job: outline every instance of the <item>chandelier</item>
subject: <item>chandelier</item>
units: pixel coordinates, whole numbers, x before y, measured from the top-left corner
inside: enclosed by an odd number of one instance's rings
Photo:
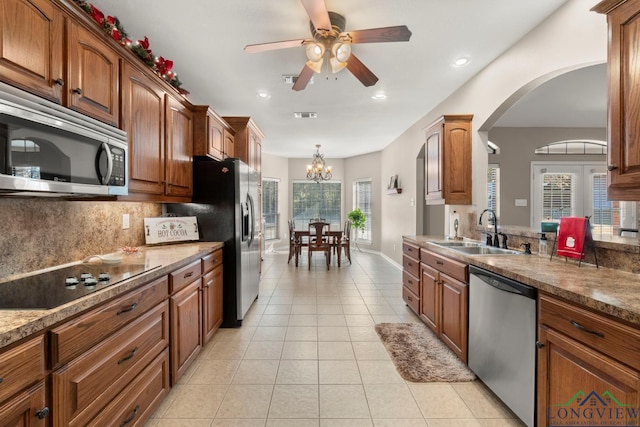
[[[317,150],[313,155],[312,163],[309,165],[307,165],[307,179],[312,180],[318,183],[319,182],[325,180],[330,180],[332,177],[331,166],[326,166],[325,163],[324,156],[320,154],[319,149],[321,145],[317,144],[316,146]]]

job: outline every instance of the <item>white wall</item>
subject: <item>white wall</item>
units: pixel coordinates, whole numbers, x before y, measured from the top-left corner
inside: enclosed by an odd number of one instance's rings
[[[470,210],[481,211],[486,204],[485,190],[487,157],[486,146],[486,132],[501,115],[521,97],[545,81],[570,70],[606,61],[607,30],[605,17],[589,10],[595,3],[590,0],[569,0],[566,4],[463,86],[417,122],[383,150],[381,162],[382,176],[400,175],[403,182],[402,199],[382,198],[382,252],[397,262],[401,263],[401,251],[399,246],[402,234],[414,234],[416,230],[416,208],[410,205],[410,199],[416,197],[415,159],[424,141],[423,129],[442,114],[474,114],[473,127],[473,207],[456,207],[466,213]],[[447,224],[442,224],[442,235],[445,231]]]
[[[265,249],[268,250],[273,243],[276,247],[288,247],[288,227],[287,222],[290,216],[288,191],[289,185],[288,159],[264,153],[262,155],[262,177],[279,179],[279,192],[278,199],[280,240],[276,241],[271,241],[265,242]]]

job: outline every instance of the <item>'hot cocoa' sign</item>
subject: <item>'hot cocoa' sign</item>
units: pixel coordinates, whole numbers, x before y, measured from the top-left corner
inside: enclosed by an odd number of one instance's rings
[[[198,226],[196,217],[160,217],[158,218],[144,218],[145,236],[146,244],[153,244],[174,242],[199,240]]]

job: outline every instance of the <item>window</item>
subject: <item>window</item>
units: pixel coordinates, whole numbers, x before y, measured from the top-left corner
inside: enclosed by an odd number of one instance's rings
[[[263,235],[265,240],[273,240],[279,238],[279,220],[278,195],[279,179],[265,178],[262,181],[262,205],[264,225]]]
[[[372,241],[371,228],[371,179],[363,179],[354,181],[353,188],[353,209],[359,208],[364,214],[366,218],[365,227],[364,231],[359,232],[358,241],[370,242]]]
[[[317,183],[308,181],[293,181],[293,189],[292,205],[293,219],[296,229],[306,229],[310,220],[314,218],[322,218],[330,224],[331,229],[342,230],[341,217],[341,182],[327,181]]]
[[[497,217],[500,217],[500,202],[500,169],[499,165],[495,164],[489,164],[487,172],[487,192],[488,208],[491,209],[495,212]]]

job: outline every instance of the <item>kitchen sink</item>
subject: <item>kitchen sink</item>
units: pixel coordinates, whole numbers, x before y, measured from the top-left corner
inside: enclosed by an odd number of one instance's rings
[[[444,242],[430,242],[436,245],[470,255],[520,255],[524,253],[520,251],[496,247],[488,246],[482,242],[466,241],[446,241]]]
[[[523,252],[516,250],[487,246],[473,246],[469,247],[452,247],[450,248],[466,254],[473,255],[519,255],[523,254]]]

